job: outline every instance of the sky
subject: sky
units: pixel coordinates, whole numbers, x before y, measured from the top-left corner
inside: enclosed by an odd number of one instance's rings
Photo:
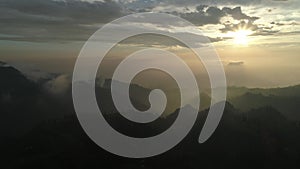
[[[171,14],[187,20],[192,23],[208,37],[217,51],[223,63],[227,79],[228,85],[235,86],[260,87],[274,87],[300,84],[300,9],[300,0],[294,0],[176,0],[104,0],[98,1],[88,0],[0,0],[0,60],[15,66],[31,76],[43,76],[50,73],[55,73],[65,75],[71,74],[77,57],[84,44],[91,35],[104,25],[120,17],[139,12],[161,12]],[[118,57],[130,51],[128,47],[135,48],[152,45],[149,42],[157,42],[157,37],[148,35],[146,43],[144,38],[135,37],[120,44],[111,54],[116,60],[107,59],[103,67],[103,71],[106,75],[111,74],[111,67],[123,57]],[[178,43],[170,39],[166,40],[160,39],[161,47],[175,51],[186,58],[194,56]],[[164,30],[169,31],[187,30],[192,33],[188,28],[179,26],[171,28],[165,25]],[[205,77],[201,75],[206,70],[198,69],[199,65],[191,65],[198,73],[200,83]],[[150,28],[157,29],[154,25]]]

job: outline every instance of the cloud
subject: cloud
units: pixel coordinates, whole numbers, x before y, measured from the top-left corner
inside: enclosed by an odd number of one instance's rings
[[[229,61],[228,66],[239,66],[244,65],[244,61]]]
[[[257,25],[252,21],[247,20],[243,20],[236,24],[230,23],[226,23],[224,24],[224,28],[221,28],[220,30],[222,33],[233,32],[240,29],[245,30],[250,30],[254,32],[251,36],[256,36],[261,35],[259,36],[273,35],[279,32],[279,30],[274,30],[274,27],[272,26]]]
[[[46,90],[52,94],[58,95],[63,94],[67,92],[71,85],[71,79],[70,75],[68,75],[62,74],[64,75],[59,75],[59,76],[47,82],[44,86]]]
[[[214,6],[200,5],[196,7],[196,11],[195,12],[185,13],[178,13],[174,12],[172,13],[178,15],[181,17],[188,20],[194,24],[200,26],[202,26],[208,24],[221,24],[221,18],[226,17],[224,16],[229,16],[236,20],[248,20],[252,22],[258,19],[259,19],[259,17],[255,17],[249,16],[242,12],[242,11],[241,7],[230,8],[228,7],[219,8]]]
[[[246,6],[249,4],[259,4],[264,1],[258,0],[251,1],[245,0],[226,0],[222,1],[216,0],[189,0],[185,1],[177,0],[154,0],[150,1],[140,0],[79,0],[29,0],[25,1],[17,0],[0,0],[0,40],[26,41],[35,42],[47,42],[52,41],[56,42],[75,41],[85,41],[98,29],[104,24],[127,14],[145,11],[152,11],[155,7],[158,12],[167,12],[181,17],[188,20],[198,26],[202,26],[210,24],[219,25],[223,24],[225,26],[220,30],[224,32],[232,30],[239,26],[245,25],[258,32],[256,35],[269,35],[278,32],[267,26],[257,25],[253,23],[260,18],[256,16],[250,16],[244,12],[240,6],[234,7],[226,7],[226,5],[239,5]],[[225,17],[229,17],[240,23],[223,23],[222,20]],[[159,11],[159,8],[170,6],[167,11]],[[185,10],[176,11],[176,6],[180,7]],[[281,26],[277,20],[275,24],[270,24],[274,26]],[[220,41],[221,39],[212,38],[213,41]],[[216,5],[223,6],[218,8]],[[195,8],[194,11],[190,9]]]
[[[58,20],[62,20],[72,22],[81,23],[102,22],[106,22],[123,14],[122,11],[122,7],[118,4],[116,2],[107,0],[103,1],[88,2],[75,0],[66,0],[62,1],[54,0],[28,0],[24,1],[14,0],[0,0],[6,5],[2,5],[7,9],[15,10],[24,14],[35,16],[41,16],[46,17],[43,19],[54,20],[54,22],[56,18],[61,18]]]
[[[181,17],[188,20],[194,24],[201,26],[207,24],[217,24],[219,23],[221,18],[226,15],[222,10],[216,7],[209,7],[202,5],[197,7],[197,11],[196,12],[186,13],[181,13],[179,14],[180,16]]]
[[[260,18],[258,17],[252,17],[247,15],[243,13],[241,7],[239,6],[240,7],[231,8],[233,9],[226,7],[225,7],[221,10],[223,11],[227,14],[231,16],[232,16],[233,19],[239,20],[246,19],[253,22],[254,21]]]
[[[81,40],[85,40],[98,28],[100,23],[106,23],[114,19],[126,14],[125,9],[119,4],[113,1],[108,0],[91,2],[72,0],[66,0],[62,1],[54,0],[29,0],[25,1],[15,0],[0,0],[0,30],[1,34],[13,35],[16,37],[0,37],[4,40],[33,41],[49,41],[53,40],[56,41]]]
[[[300,25],[300,23],[295,21],[291,21],[293,22],[271,22],[270,24],[278,26],[293,26]]]
[[[245,29],[255,31],[259,29],[257,25],[256,25],[251,21],[245,21],[244,20],[240,21],[240,22],[236,24],[232,23],[224,23],[224,28],[221,28],[220,31],[224,33],[225,33],[238,30],[241,29]]]
[[[133,1],[130,5],[133,7],[139,6],[143,3],[145,3],[149,6],[153,6],[154,4],[167,5],[187,6],[190,6],[202,4],[211,6],[215,6],[216,4],[221,5],[244,5],[259,4],[263,2],[263,0],[221,0],[223,1],[217,0],[153,0],[149,1],[141,0],[135,0],[137,1]]]

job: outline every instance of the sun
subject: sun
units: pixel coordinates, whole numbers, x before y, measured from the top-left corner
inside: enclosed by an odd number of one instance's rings
[[[228,32],[228,36],[233,38],[234,39],[234,43],[238,45],[248,45],[249,39],[249,37],[247,37],[253,33],[251,30],[246,30],[240,29],[242,30],[238,30],[233,32]]]

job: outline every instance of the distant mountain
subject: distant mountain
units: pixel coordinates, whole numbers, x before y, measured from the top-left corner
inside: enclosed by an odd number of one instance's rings
[[[293,86],[273,88],[265,88],[267,89],[259,88],[255,88],[237,87],[228,87],[227,92],[228,90],[228,98],[233,98],[241,96],[247,93],[260,94],[264,95],[265,96],[278,96],[287,97],[300,96],[300,85],[297,85]]]
[[[278,88],[262,89],[257,88],[251,89],[251,92],[254,93],[260,93],[266,96],[274,95],[275,96],[280,96],[284,97],[285,96],[287,97],[300,96],[300,85],[295,85],[297,86],[293,86]]]
[[[240,96],[233,98],[229,99],[229,102],[233,104],[236,108],[240,109],[243,111],[249,111],[249,110],[261,107],[267,106],[271,106],[283,113],[285,117],[291,120],[295,120],[300,121],[300,114],[299,110],[300,106],[299,107],[300,99],[300,95],[299,95],[294,94],[290,96],[284,94],[288,94],[280,90],[276,90],[275,89],[277,95],[270,94],[266,95],[266,93],[273,93],[271,92],[275,90],[270,90],[271,91],[264,90],[265,96],[264,94],[256,93],[251,93],[251,89],[250,91]],[[293,89],[297,89],[299,87],[293,87],[290,89],[284,89],[284,91],[289,91]]]
[[[146,88],[145,87],[135,84],[130,84],[129,93],[132,104],[138,109],[142,111],[149,109],[150,105],[149,100],[149,96],[150,92],[154,89]],[[100,85],[96,86],[96,94],[98,98],[99,104],[100,104],[107,108],[112,107],[114,106],[111,99],[112,99],[111,94],[111,84],[112,80],[110,79],[105,79],[103,83]],[[162,89],[166,95],[167,97],[167,106],[164,113],[164,116],[174,112],[174,111],[180,107],[180,92],[178,88],[172,88],[168,89]],[[211,99],[206,93],[202,92],[200,94],[200,108],[198,109],[202,110],[206,109],[210,106],[211,100]],[[121,86],[124,86],[128,84],[126,84],[122,82],[117,81],[116,83]],[[107,110],[104,110],[107,112],[114,111],[111,109]],[[191,97],[190,99],[191,101],[195,98]]]

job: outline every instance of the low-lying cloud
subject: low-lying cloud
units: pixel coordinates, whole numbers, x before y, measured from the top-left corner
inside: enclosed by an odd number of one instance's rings
[[[47,82],[44,86],[46,90],[52,94],[57,95],[64,94],[70,89],[71,83],[71,79],[70,75],[62,74],[64,75],[59,75],[59,76]]]
[[[230,61],[228,64],[228,66],[239,66],[244,65],[244,61]]]

